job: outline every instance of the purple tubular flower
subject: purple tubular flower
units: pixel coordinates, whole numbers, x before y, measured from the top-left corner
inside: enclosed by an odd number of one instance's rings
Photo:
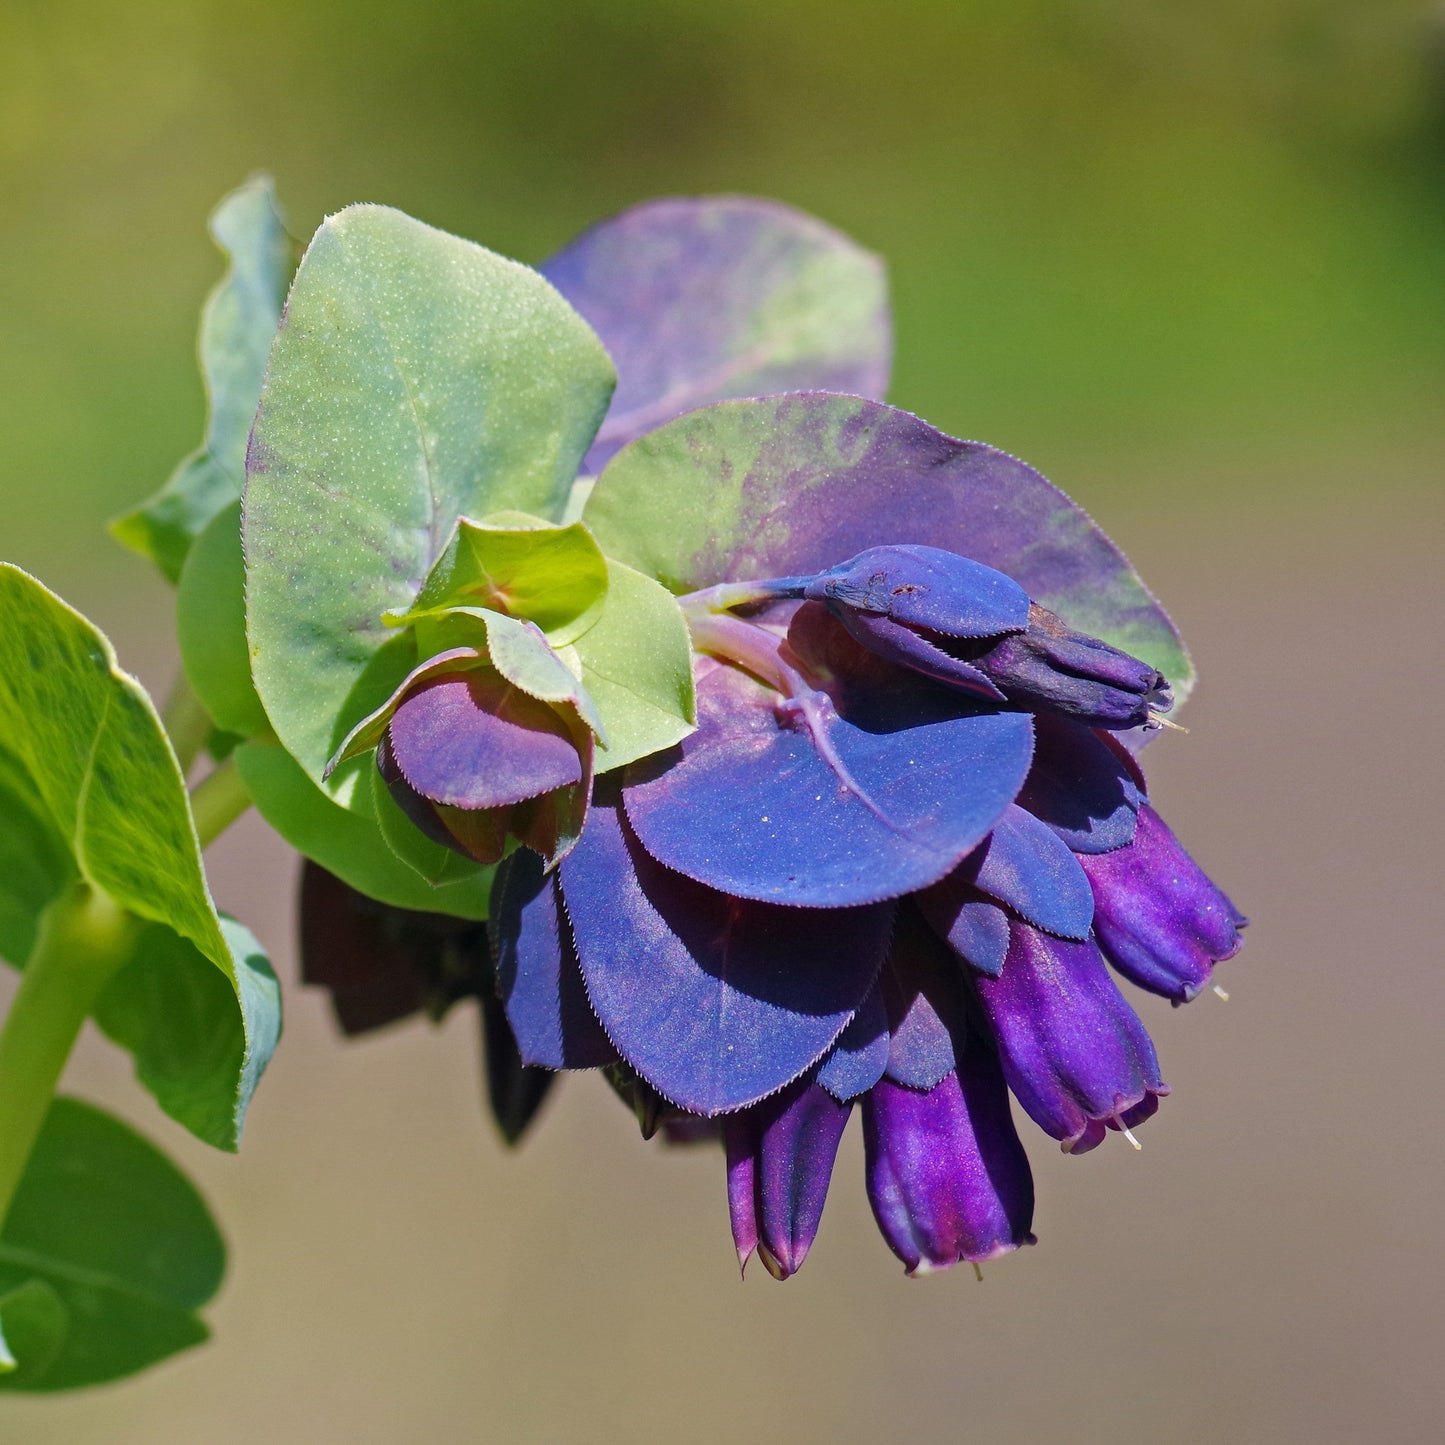
[[[396,802],[429,837],[485,865],[499,862],[510,835],[554,863],[579,837],[588,802],[593,752],[591,731],[552,706],[527,695],[490,668],[471,668],[428,676],[406,693],[393,713],[377,755],[378,768]]]
[[[1031,1118],[1069,1153],[1084,1153],[1101,1143],[1107,1127],[1126,1129],[1155,1113],[1159,1097],[1167,1093],[1149,1035],[1114,983],[1094,942],[1055,939],[1023,923],[1013,921],[1008,956],[998,979],[979,976],[973,981],[985,1016],[998,1045],[1004,1075],[1012,1091]]]
[[[1034,1194],[1029,1164],[1010,1117],[1007,1094],[997,1060],[987,1042],[974,1035],[963,1049],[957,1068],[926,1093],[884,1079],[868,1094],[863,1107],[868,1193],[881,1233],[911,1276],[947,1268],[960,1261],[982,1262],[1036,1241],[1031,1231]]]
[[[802,596],[827,604],[860,643],[888,659],[967,693],[1080,719],[1094,726],[1117,730],[1140,726],[1173,705],[1169,684],[1157,669],[1093,637],[1069,628],[1051,611],[1031,601],[1017,582],[991,567],[933,546],[897,545],[869,549],[811,579],[782,579],[785,583],[803,580]]]
[[[729,1211],[741,1269],[755,1250],[773,1278],[783,1281],[797,1271],[810,1249],[820,1221],[839,1144],[852,1109],[851,1103],[841,1103],[816,1083],[803,1081],[723,1121],[722,1130],[727,1158]]]
[[[1180,1003],[1188,1002],[1208,984],[1215,963],[1234,957],[1243,942],[1239,932],[1248,921],[1202,871],[1153,809],[1145,804],[1140,809],[1134,842],[1125,848],[1080,859],[1095,896],[1095,931],[1100,948],[1116,970],[1136,985]]]

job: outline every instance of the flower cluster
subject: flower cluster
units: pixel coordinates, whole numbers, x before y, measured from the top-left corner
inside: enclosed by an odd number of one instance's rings
[[[439,633],[387,705],[353,732],[343,757],[372,748],[389,795],[428,837],[496,871],[484,960],[478,924],[443,929],[391,911],[358,930],[345,887],[313,872],[303,898],[309,974],[355,1011],[358,983],[337,955],[379,958],[368,977],[401,988],[390,1009],[483,998],[493,1094],[509,1137],[520,1133],[555,1070],[601,1069],[651,1134],[722,1141],[737,1254],[783,1279],[801,1267],[818,1227],[840,1139],[855,1105],[862,1110],[868,1193],[883,1236],[911,1273],[988,1259],[1032,1241],[1033,1183],[1008,1099],[1071,1154],[1147,1121],[1167,1093],[1152,1043],[1114,977],[1183,1004],[1238,950],[1244,918],[1194,863],[1152,807],[1136,754],[1175,702],[1163,670],[1097,634],[1177,647],[1177,636],[1117,552],[1069,501],[1013,457],[946,437],[901,411],[829,391],[729,400],[688,391],[665,356],[706,294],[713,257],[687,253],[733,233],[688,211],[643,209],[582,241],[548,270],[617,357],[622,386],[590,464],[607,463],[582,516],[606,552],[663,582],[678,599],[691,641],[697,725],[677,742],[610,763],[581,666],[565,672],[570,637],[495,586],[481,615],[452,579],[432,600],[474,619],[466,648]],[[878,388],[873,361],[826,372],[814,361],[769,377],[773,390],[812,385]],[[692,280],[654,287],[653,329],[629,255]],[[748,203],[724,203],[724,219],[747,234]],[[648,540],[633,547],[628,520],[647,513]]]

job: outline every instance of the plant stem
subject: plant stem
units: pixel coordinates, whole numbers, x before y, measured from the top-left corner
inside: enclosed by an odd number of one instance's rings
[[[103,892],[79,882],[72,885],[42,913],[37,940],[0,1033],[0,1224],[4,1219],[79,1031],[103,986],[129,957],[138,923]]]
[[[213,726],[207,711],[192,689],[184,673],[179,672],[162,711],[162,721],[180,765],[183,776],[188,775]]]
[[[251,807],[251,799],[233,758],[227,758],[193,789],[189,797],[202,849],[207,847]]]

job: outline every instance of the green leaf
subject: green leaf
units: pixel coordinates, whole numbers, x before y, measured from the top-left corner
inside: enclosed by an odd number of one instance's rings
[[[370,687],[366,671],[389,637],[382,614],[407,611],[463,515],[480,517],[509,507],[546,517],[558,516],[587,445],[606,409],[615,377],[597,338],[546,281],[531,270],[383,207],[357,205],[324,222],[302,261],[275,346],[253,433],[244,515],[249,631],[256,685],[276,733],[314,781],[322,785],[326,762],[349,729],[387,695]]]
[[[69,1328],[69,1316],[58,1293],[42,1279],[35,1278],[0,1295],[0,1378],[24,1367],[28,1376],[33,1379],[43,1375],[59,1353]]]
[[[75,873],[64,841],[49,821],[43,806],[15,755],[0,743],[0,957],[22,967],[33,948],[38,918],[46,906],[59,894]]]
[[[241,543],[240,503],[237,499],[216,514],[194,542],[181,574],[177,600],[177,626],[182,660],[188,681],[218,728],[241,737],[252,737],[270,726],[251,677],[245,622],[245,574]]]
[[[401,908],[446,913],[465,918],[483,919],[487,916],[491,871],[457,857],[464,876],[433,887],[389,846],[377,822],[369,774],[376,771],[370,760],[350,771],[353,785],[350,809],[335,802],[312,782],[296,761],[278,744],[253,741],[238,746],[233,757],[261,814],[293,847],[365,895]]]
[[[108,640],[91,623],[18,568],[0,562],[0,730],[16,763],[28,775],[36,801],[55,836],[65,841],[75,872],[132,914],[173,931],[193,947],[192,968],[217,968],[232,994],[229,1025],[234,1068],[226,1082],[208,1072],[205,1086],[217,1090],[209,1115],[216,1126],[200,1136],[218,1147],[235,1149],[251,1094],[279,1033],[279,1002],[273,991],[259,985],[246,957],[235,957],[208,892],[183,778],[155,709],[141,685],[120,670]]]
[[[272,1030],[247,1053],[242,1032],[235,1027],[236,997],[227,980],[200,955],[193,944],[161,925],[151,925],[143,932],[130,962],[108,983],[94,1010],[95,1021],[110,1039],[133,1054],[137,1076],[169,1115],[204,1140],[224,1140],[235,1127],[237,1079],[242,1079],[241,1092],[249,1097],[259,1079],[259,1062],[269,1058],[279,1040],[281,1009],[279,984],[255,937],[238,922],[222,916],[221,923],[250,1017]]]
[[[691,646],[685,619],[673,596],[661,585],[626,565],[608,559],[610,582],[604,609],[596,624],[574,644],[573,649],[581,664],[581,679],[605,726],[607,746],[598,745],[595,771],[602,773],[675,744],[693,730],[695,719]]]
[[[457,606],[490,610],[535,623],[555,645],[566,645],[587,630],[601,612],[608,583],[607,563],[588,529],[579,522],[561,527],[546,524],[510,527],[462,519],[411,608],[404,614],[390,614],[387,620],[398,626]]]
[[[0,1374],[0,1389],[53,1391],[95,1384],[129,1375],[207,1338],[208,1331],[196,1312],[214,1297],[224,1272],[225,1247],[200,1195],[155,1147],[110,1115],[74,1099],[54,1100],[0,1234],[0,1323],[14,1368]]]
[[[210,409],[202,447],[184,461],[163,488],[141,508],[111,524],[116,538],[154,561],[172,582],[177,580],[193,540],[217,512],[239,496],[244,478],[246,444],[291,270],[291,251],[270,178],[258,176],[224,198],[210,217],[209,232],[230,262],[228,272],[207,299],[200,324],[200,358]]]

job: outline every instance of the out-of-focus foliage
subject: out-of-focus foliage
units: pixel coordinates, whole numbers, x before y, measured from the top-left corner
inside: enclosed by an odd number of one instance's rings
[[[1096,504],[1107,487],[1162,508],[1197,482],[1295,490],[1422,481],[1432,470],[1430,402],[1443,380],[1440,15],[1422,0],[1078,0],[908,0],[885,11],[857,0],[742,0],[706,7],[679,0],[561,0],[543,7],[478,3],[253,5],[171,0],[140,8],[14,0],[0,11],[0,308],[0,394],[8,402],[0,490],[10,510],[6,553],[47,568],[76,509],[112,515],[158,484],[196,435],[203,406],[191,356],[195,306],[215,278],[215,257],[199,219],[237,176],[263,165],[276,175],[297,235],[351,200],[383,200],[522,259],[540,259],[594,218],[647,195],[732,189],[776,196],[815,212],[887,255],[897,304],[899,369],[891,398],[954,432],[1014,448]]]

